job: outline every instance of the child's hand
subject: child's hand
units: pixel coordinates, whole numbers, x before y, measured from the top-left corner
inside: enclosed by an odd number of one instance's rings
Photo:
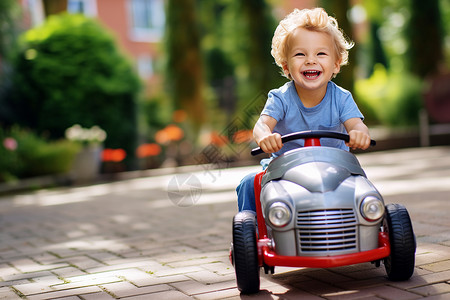
[[[271,153],[279,151],[282,147],[283,145],[281,139],[281,135],[277,133],[273,133],[263,137],[260,141],[257,141],[259,147],[266,153]]]
[[[370,136],[366,133],[362,131],[356,130],[352,130],[349,132],[350,140],[346,145],[352,149],[359,149],[366,150],[370,145],[370,140],[371,142]]]

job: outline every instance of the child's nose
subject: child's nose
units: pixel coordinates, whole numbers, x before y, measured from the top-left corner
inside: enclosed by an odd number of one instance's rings
[[[315,64],[316,62],[315,58],[310,56],[308,56],[306,62],[306,64],[310,65],[311,64]]]

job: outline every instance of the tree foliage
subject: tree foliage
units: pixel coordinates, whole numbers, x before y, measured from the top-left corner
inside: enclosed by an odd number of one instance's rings
[[[353,32],[352,25],[348,17],[348,12],[350,8],[350,0],[339,1],[321,0],[321,5],[327,10],[328,14],[336,18],[338,22],[340,28],[349,39],[353,41]],[[355,44],[353,48],[350,50],[351,52],[349,56],[349,65],[342,67],[340,72],[337,76],[333,81],[344,88],[348,90],[353,91],[354,79],[354,74],[356,62],[357,45]]]
[[[169,95],[171,96],[175,110],[180,109],[187,111],[195,136],[206,119],[206,114],[203,95],[204,82],[203,65],[200,46],[200,36],[197,12],[196,14],[195,0],[169,0],[167,3],[165,46],[167,58],[166,71],[166,83]]]
[[[14,114],[8,116],[11,123],[16,123],[30,128],[38,133],[44,133],[53,138],[63,137],[65,129],[76,123],[88,128],[97,124],[109,134],[104,146],[114,148],[123,147],[130,155],[134,154],[136,130],[136,98],[140,85],[139,81],[130,64],[118,50],[114,40],[108,32],[96,22],[81,15],[71,15],[63,14],[49,17],[43,26],[30,30],[23,36],[23,45],[15,61],[15,72],[13,78],[15,91],[11,100],[7,103],[13,106]]]
[[[439,6],[439,0],[429,0],[425,1],[417,0],[410,0],[410,6],[411,16],[406,31],[407,38],[409,42],[407,54],[410,62],[410,69],[415,74],[423,77],[437,72],[440,64],[443,62],[443,31]]]

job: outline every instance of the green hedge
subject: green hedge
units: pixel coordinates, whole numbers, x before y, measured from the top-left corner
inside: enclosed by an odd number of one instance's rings
[[[76,154],[80,151],[80,144],[66,140],[49,141],[29,131],[23,130],[16,127],[11,130],[6,131],[0,129],[0,182],[7,181],[36,176],[66,173],[70,171]],[[5,139],[9,139],[15,143],[15,147],[9,149],[5,144]]]
[[[134,155],[136,144],[136,103],[141,84],[130,63],[118,50],[114,39],[100,24],[81,15],[62,14],[49,17],[43,26],[29,30],[23,37],[22,49],[15,60],[15,73],[13,79],[15,90],[13,98],[9,103],[13,108],[10,123],[16,123],[55,139],[63,137],[65,129],[75,124],[85,127],[99,126],[105,130],[108,136],[105,142],[105,147],[126,149],[129,157]]]

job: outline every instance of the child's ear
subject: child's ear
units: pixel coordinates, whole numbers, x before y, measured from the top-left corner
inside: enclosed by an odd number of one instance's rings
[[[282,66],[283,71],[285,76],[290,79],[291,79],[290,73],[287,62],[285,63],[283,63]]]
[[[340,72],[341,60],[337,60],[335,63],[335,64],[333,72],[334,74],[338,74]]]
[[[338,73],[340,72],[341,60],[337,60],[335,63],[333,70],[333,74],[332,78],[335,78]]]

